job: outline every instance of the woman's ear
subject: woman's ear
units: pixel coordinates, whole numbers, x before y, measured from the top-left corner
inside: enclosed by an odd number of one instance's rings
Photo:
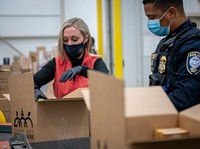
[[[88,42],[90,35],[88,33],[85,37],[85,38],[83,42],[84,44]]]

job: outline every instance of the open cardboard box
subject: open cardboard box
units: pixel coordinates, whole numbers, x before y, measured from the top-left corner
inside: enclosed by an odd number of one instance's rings
[[[90,90],[84,89],[79,89],[73,92],[64,98],[60,99],[56,99],[51,95],[46,95],[53,100],[44,101],[36,104],[34,100],[33,81],[33,77],[32,73],[27,73],[10,77],[9,82],[11,90],[10,89],[11,105],[11,111],[13,127],[13,133],[16,134],[26,131],[28,137],[31,142],[36,142],[74,138],[89,137],[88,109],[90,111],[91,131],[91,149],[99,148],[128,149],[155,149],[160,148],[164,149],[173,148],[181,148],[183,149],[190,148],[194,149],[199,148],[200,142],[199,135],[200,137],[200,121],[199,117],[200,105],[195,106],[189,109],[184,111],[179,114],[163,90],[159,87],[128,88],[124,88],[124,81],[107,75],[92,71],[89,71],[89,80]],[[153,131],[157,128],[169,128],[171,127],[181,127],[188,130],[190,134],[190,138],[177,138],[158,140],[153,139]]]
[[[72,138],[76,138],[89,137],[89,118],[88,111],[83,100],[81,96],[80,89],[76,91],[61,99],[56,99],[51,95],[46,95],[52,100],[48,100],[40,102],[35,102],[33,84],[33,73],[23,73],[25,74],[14,75],[9,78],[10,95],[11,107],[11,113],[12,131],[14,136],[20,133],[26,133],[28,138],[30,142],[40,142],[45,141],[58,140]]]
[[[175,149],[179,148],[184,149],[197,149],[200,145],[200,105],[196,106],[184,111],[179,114],[170,100],[161,87],[152,87],[130,88],[124,88],[124,81],[107,75],[92,71],[89,71],[89,83],[90,91],[86,90],[82,91],[84,99],[88,108],[90,110],[91,132],[91,148],[94,149],[104,148],[117,149],[156,149],[160,148],[165,149]],[[175,127],[182,127],[190,132],[190,137],[186,138],[172,138],[156,140],[154,137],[153,133],[156,128],[172,128]]]

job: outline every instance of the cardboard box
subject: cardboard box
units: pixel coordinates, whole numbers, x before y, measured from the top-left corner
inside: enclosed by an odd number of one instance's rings
[[[13,75],[22,73],[22,69],[19,61],[13,61],[11,67],[12,76]]]
[[[0,69],[11,69],[11,65],[0,65]]]
[[[192,107],[181,112],[180,111],[179,118],[179,123],[180,127],[185,129],[189,131],[191,137],[199,137],[200,135],[200,104],[196,105]]]
[[[9,99],[4,98],[0,98],[0,109],[3,113],[5,117],[7,123],[10,122],[11,122],[11,118],[10,105],[10,101],[7,100]]]
[[[20,57],[20,61],[21,69],[22,73],[27,72],[29,72],[30,71],[31,59],[24,56],[22,56]]]
[[[0,69],[0,98],[5,97],[1,94],[8,94],[9,92],[9,90],[8,79],[11,74],[10,69]]]
[[[46,47],[44,46],[38,46],[37,48],[36,46],[36,51],[37,53],[41,52],[45,52],[46,51]]]
[[[31,52],[33,51],[29,52],[29,56],[31,64],[31,69],[35,74],[38,70],[38,53],[36,52]]]
[[[156,128],[166,128],[177,127],[178,123],[178,117],[177,112],[171,101],[169,99],[161,87],[143,87],[139,88],[126,88],[124,91],[125,114],[127,131],[127,139],[126,137],[127,143],[129,143],[139,141],[143,141],[155,139],[153,133]]]
[[[42,102],[36,103],[34,98],[33,79],[33,73],[25,73],[19,75],[11,76],[9,79],[10,92],[11,106],[11,121],[13,125],[12,131],[14,136],[25,131],[30,142],[38,142],[54,140],[58,140],[72,138],[80,138],[89,136],[89,124],[88,111],[86,107],[82,97],[80,95],[79,90],[61,99],[56,99],[51,96],[51,100],[47,100]]]
[[[177,111],[172,103],[161,87],[152,87],[130,88],[124,88],[124,81],[104,74],[92,71],[89,71],[89,82],[90,92],[84,91],[83,90],[84,98],[90,97],[85,101],[87,106],[90,107],[91,123],[91,148],[94,149],[102,148],[121,149],[156,149],[160,148],[165,149],[169,148],[173,149],[180,148],[195,148],[199,147],[200,143],[200,138],[189,138],[157,139],[154,138],[154,131],[158,128],[166,128],[179,127],[178,121],[179,115]],[[195,112],[200,113],[200,108],[199,110]]]

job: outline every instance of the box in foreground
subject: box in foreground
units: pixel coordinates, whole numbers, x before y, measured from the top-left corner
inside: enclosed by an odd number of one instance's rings
[[[124,88],[124,81],[107,75],[92,71],[89,71],[89,85],[90,89],[89,92],[83,92],[85,97],[90,97],[86,101],[88,107],[90,107],[91,123],[91,149],[97,149],[102,147],[106,148],[135,149],[154,149],[161,148],[165,149],[169,148],[174,149],[178,146],[183,149],[190,148],[198,149],[200,143],[200,131],[193,132],[197,129],[200,130],[200,109],[198,105],[180,113],[178,113],[174,106],[161,87],[151,87],[129,88]],[[179,127],[188,130],[190,136],[184,136],[181,138],[172,138],[156,139],[154,135],[154,131],[159,128],[165,129],[166,128],[175,128]],[[90,96],[86,95],[90,93]]]
[[[43,102],[36,103],[34,98],[33,79],[33,73],[23,73],[25,74],[15,75],[10,77],[9,80],[10,93],[11,105],[11,118],[13,135],[16,135],[25,132],[30,142],[38,142],[54,140],[58,140],[72,138],[80,138],[89,136],[89,124],[88,111],[82,98],[78,93],[76,92],[68,97],[67,96],[61,99],[57,99],[47,100]]]

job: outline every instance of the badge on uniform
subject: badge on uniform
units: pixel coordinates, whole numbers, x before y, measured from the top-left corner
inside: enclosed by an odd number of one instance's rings
[[[194,51],[196,52],[192,52],[188,53],[187,58],[186,65],[187,69],[190,74],[195,74],[195,75],[199,73],[200,71],[200,52]]]
[[[153,73],[154,69],[154,61],[157,55],[156,53],[152,53],[151,56],[151,70]]]
[[[162,56],[160,59],[159,63],[158,70],[160,74],[164,73],[166,69],[166,63],[167,61],[166,56]]]

